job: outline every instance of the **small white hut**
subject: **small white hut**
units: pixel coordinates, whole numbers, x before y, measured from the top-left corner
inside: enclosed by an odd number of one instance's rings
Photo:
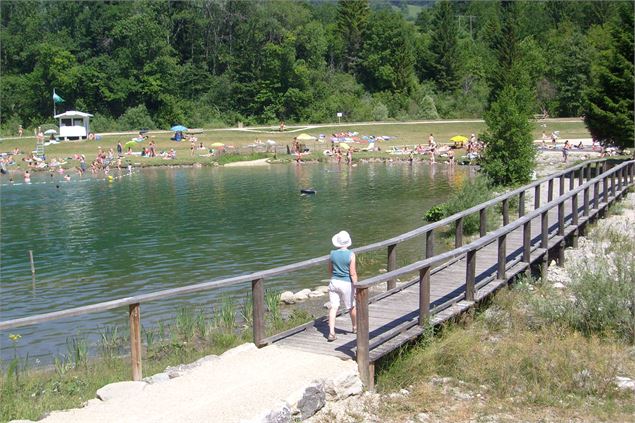
[[[78,111],[68,111],[61,114],[55,115],[54,118],[59,119],[59,139],[66,140],[71,140],[86,139],[90,132],[89,123],[90,118],[94,115]]]

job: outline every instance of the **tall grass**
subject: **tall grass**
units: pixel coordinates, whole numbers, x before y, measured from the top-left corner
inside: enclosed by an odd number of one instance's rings
[[[234,301],[230,296],[226,296],[222,298],[220,307],[216,316],[216,326],[225,331],[230,333],[234,330],[236,323],[236,306]]]
[[[269,289],[265,289],[265,302],[267,309],[269,312],[269,316],[271,320],[272,325],[276,328],[280,327],[282,322],[282,318],[280,308],[280,292]]]

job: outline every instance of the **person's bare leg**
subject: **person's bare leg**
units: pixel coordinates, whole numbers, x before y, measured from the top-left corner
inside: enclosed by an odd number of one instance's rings
[[[332,306],[329,310],[329,315],[328,319],[329,325],[329,334],[335,335],[335,321],[337,313],[337,308],[333,307]]]
[[[350,311],[350,315],[352,323],[352,328],[354,333],[356,333],[357,326],[356,317],[356,307],[352,307]]]

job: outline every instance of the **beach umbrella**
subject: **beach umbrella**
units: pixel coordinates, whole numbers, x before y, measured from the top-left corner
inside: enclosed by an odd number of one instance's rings
[[[48,135],[57,134],[57,131],[54,129],[49,129],[44,132],[45,135]]]
[[[172,131],[179,132],[183,132],[188,130],[188,128],[184,126],[180,125],[176,125],[171,128]]]
[[[136,146],[136,141],[132,140],[133,141],[129,141],[123,146],[126,148],[132,148]]]
[[[224,147],[225,145],[225,144],[220,142],[216,142],[211,144],[211,147],[217,148]]]
[[[468,138],[464,136],[458,135],[451,137],[450,139],[451,141],[456,142],[464,142],[468,140]]]

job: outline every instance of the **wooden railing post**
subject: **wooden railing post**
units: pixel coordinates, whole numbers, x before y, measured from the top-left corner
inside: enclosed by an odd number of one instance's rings
[[[397,244],[390,244],[387,249],[387,271],[389,272],[397,268],[397,255],[396,248]],[[387,281],[387,291],[396,287],[396,279],[391,279]]]
[[[475,284],[476,262],[476,250],[468,250],[466,257],[466,286],[465,297],[466,301],[474,301],[475,297]]]
[[[359,286],[356,290],[356,304],[357,336],[357,349],[356,356],[360,378],[367,389],[373,389],[370,371],[369,350],[369,320],[368,297],[368,288]]]
[[[579,227],[578,229],[579,222],[578,199],[578,192],[572,198],[572,223],[575,228],[573,233],[572,240],[572,247],[577,249],[578,245]]]
[[[523,250],[522,261],[528,265],[526,275],[530,277],[531,271],[530,267],[531,263],[531,221],[528,221],[523,224]]]
[[[614,199],[615,198],[616,192],[616,173],[615,171],[611,173],[610,182],[610,189],[611,195]]]
[[[252,281],[252,290],[253,312],[253,334],[254,344],[259,347],[263,346],[262,341],[265,337],[265,311],[264,288],[264,279],[260,278]]]
[[[554,184],[553,182],[553,178],[548,180],[548,202],[551,202],[553,199],[553,188]]]
[[[564,194],[565,188],[565,178],[564,174],[559,177],[559,196],[561,196]]]
[[[460,248],[463,244],[463,217],[461,217],[456,220],[455,239],[455,248]]]
[[[603,201],[608,207],[609,189],[609,181],[607,176],[605,174],[602,179],[603,185]]]
[[[522,191],[519,195],[519,203],[518,214],[519,218],[525,215],[525,191]]]
[[[596,210],[599,210],[599,181],[596,181],[594,184],[594,206],[592,207]]]
[[[565,230],[564,216],[565,210],[565,206],[564,201],[560,201],[558,205],[558,235],[562,238],[558,244],[558,265],[563,267],[564,263],[565,239],[564,240]]]
[[[584,209],[583,213],[585,217],[589,217],[590,201],[590,187],[587,186],[584,190],[584,195],[583,199],[584,205]]]
[[[503,210],[503,226],[505,226],[509,224],[509,202],[508,198],[507,198],[503,200],[502,204]]]
[[[569,176],[569,191],[573,190],[574,189],[575,179],[575,173],[573,170],[568,174]]]
[[[487,231],[487,208],[484,208],[479,211],[479,229],[480,237],[484,237],[486,235]]]
[[[132,380],[135,381],[140,381],[142,378],[142,365],[141,342],[140,311],[140,303],[129,305],[129,319],[130,333]]]
[[[497,278],[502,280],[506,280],[506,233],[498,237],[498,255],[497,274]]]
[[[619,169],[617,176],[617,187],[618,197],[621,196],[622,186],[622,184],[624,173],[625,166],[624,168]]]
[[[541,272],[541,278],[543,283],[545,283],[547,279],[547,271],[549,255],[548,244],[549,239],[548,230],[548,211],[543,211],[541,215],[541,248],[545,250],[542,261]]]
[[[426,266],[419,271],[419,325],[423,327],[427,325],[429,320],[430,314],[430,266]]]
[[[433,230],[430,230],[426,232],[425,238],[426,242],[425,257],[428,258],[432,257],[434,254],[434,235]]]
[[[581,166],[578,170],[578,184],[579,186],[583,185],[584,181],[584,172],[585,166]]]
[[[538,209],[540,206],[540,201],[541,191],[540,184],[539,184],[534,187],[534,210]]]

